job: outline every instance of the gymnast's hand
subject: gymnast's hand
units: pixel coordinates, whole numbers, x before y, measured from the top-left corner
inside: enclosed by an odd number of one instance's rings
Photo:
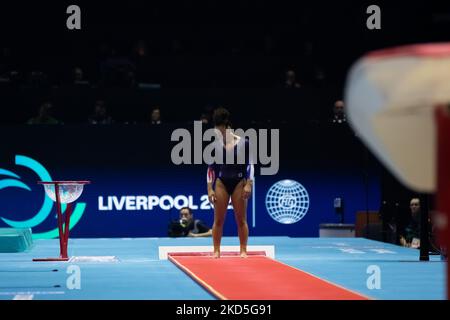
[[[250,183],[246,183],[244,186],[243,190],[243,194],[242,195],[244,200],[245,200],[249,199],[252,191],[252,185]]]
[[[215,192],[212,190],[208,192],[208,198],[210,202],[210,203],[214,204],[215,203],[217,198],[216,197]]]

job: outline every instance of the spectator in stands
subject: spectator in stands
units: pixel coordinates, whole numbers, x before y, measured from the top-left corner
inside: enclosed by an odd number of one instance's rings
[[[62,124],[62,122],[61,122],[52,116],[52,114],[53,106],[51,102],[47,101],[43,103],[42,103],[40,107],[39,108],[38,114],[36,117],[30,118],[27,122],[27,124]]]
[[[38,70],[34,70],[29,73],[28,78],[28,85],[35,88],[44,88],[49,86],[50,85],[49,78],[48,74],[47,74],[42,71]]]
[[[75,68],[74,68],[73,72],[74,80],[75,82],[80,81],[84,80],[83,79],[83,72],[81,68],[77,67]]]
[[[152,109],[151,118],[151,124],[154,125],[158,125],[162,123],[161,120],[161,111],[159,107],[156,107]]]
[[[146,41],[142,40],[138,40],[134,45],[131,54],[131,58],[135,67],[132,78],[136,83],[143,84],[158,84],[160,81],[157,69],[157,66],[155,69],[155,64],[154,60],[150,55],[150,53],[154,53],[155,49],[156,48],[152,48],[152,44]]]
[[[171,222],[169,226],[169,236],[176,237],[208,237],[212,236],[212,229],[206,225],[203,221],[194,218],[192,210],[188,207],[183,207],[179,213],[179,220]]]
[[[147,57],[148,53],[147,45],[145,41],[143,40],[138,40],[133,49],[133,58],[143,58]]]
[[[334,102],[332,122],[338,124],[344,123],[348,120],[346,120],[346,116],[344,110],[344,103],[342,100],[338,100]]]
[[[84,74],[83,70],[79,67],[75,67],[72,72],[72,78],[73,84],[89,84],[89,82],[84,78]]]
[[[125,79],[126,87],[133,88],[137,87],[137,84],[136,75],[135,71],[131,70],[127,72]]]
[[[400,234],[400,243],[402,246],[414,248],[420,248],[420,234],[421,218],[420,220],[421,212],[421,206],[419,198],[412,198],[410,201],[410,213],[409,220],[405,228]]]
[[[102,85],[109,87],[131,87],[135,85],[135,64],[127,57],[123,54],[120,54],[116,49],[110,49],[108,56],[105,60],[101,62],[100,67],[102,78]]]
[[[318,65],[316,65],[313,70],[313,80],[311,84],[315,86],[314,87],[318,88],[322,88],[326,87],[327,83],[327,75],[325,70],[322,66]]]
[[[286,72],[286,77],[284,85],[285,89],[286,88],[292,89],[290,88],[297,89],[301,87],[301,85],[297,82],[296,78],[296,74],[294,70],[290,69]]]
[[[94,107],[94,110],[93,114],[89,117],[88,122],[90,124],[100,124],[102,125],[113,124],[114,122],[112,118],[108,113],[107,107],[106,106],[105,101],[101,100],[97,100]]]

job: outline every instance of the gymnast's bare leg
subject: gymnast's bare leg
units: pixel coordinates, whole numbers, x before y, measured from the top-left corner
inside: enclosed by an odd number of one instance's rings
[[[220,258],[220,248],[221,240],[223,232],[223,227],[225,220],[228,205],[230,197],[226,190],[226,189],[222,182],[218,178],[215,184],[215,190],[208,190],[208,193],[210,200],[214,205],[214,222],[212,230],[214,252],[213,254],[214,258]]]

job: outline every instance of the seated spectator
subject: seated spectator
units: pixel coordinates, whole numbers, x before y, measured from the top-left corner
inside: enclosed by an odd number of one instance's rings
[[[171,222],[169,226],[169,230],[168,234],[172,237],[208,237],[212,236],[212,229],[210,228],[200,220],[194,218],[192,211],[189,207],[183,207],[180,211],[179,216],[179,220]]]
[[[73,84],[80,84],[82,85],[89,84],[89,80],[88,82],[84,77],[84,73],[83,71],[80,67],[76,67],[73,69],[72,76],[72,80]]]
[[[29,119],[26,124],[62,124],[62,122],[61,122],[52,116],[52,114],[53,106],[51,102],[47,101],[40,106],[37,116]]]
[[[322,67],[318,66],[316,66],[313,72],[313,83],[316,88],[322,88],[326,86],[327,78],[326,72],[325,71]]]
[[[153,125],[158,125],[162,123],[161,120],[161,111],[159,107],[152,108],[151,119],[150,123]]]
[[[113,121],[114,122],[112,118],[109,114],[108,115],[107,108],[104,101],[102,100],[97,100],[95,104],[94,111],[94,113],[90,116],[88,120],[89,124],[99,124],[104,125],[109,124],[113,124]]]
[[[139,40],[134,46],[133,48],[132,55],[134,59],[140,58],[144,58],[148,56],[148,50],[147,46],[146,41],[142,40]]]
[[[297,89],[301,87],[301,86],[296,80],[296,74],[294,70],[291,69],[286,72],[286,79],[284,84],[284,88],[292,88]]]
[[[135,67],[135,72],[132,74],[137,82],[146,82],[149,75],[149,62],[150,60],[148,56],[148,51],[146,42],[140,39],[134,46],[131,53],[131,60]],[[129,73],[133,71],[129,71]]]
[[[112,49],[109,53],[108,57],[100,63],[100,67],[102,82],[103,85],[109,87],[132,87],[136,85],[135,76],[135,72],[136,68],[133,62],[129,58],[124,55],[119,54],[116,50]]]
[[[332,122],[335,123],[339,124],[347,122],[346,117],[344,110],[344,102],[341,100],[337,100],[334,105],[333,109],[333,113]]]
[[[407,223],[405,228],[400,234],[400,243],[402,246],[414,248],[420,248],[420,229],[421,223],[420,219],[421,213],[421,208],[420,199],[416,198],[412,198],[410,202],[410,215]]]
[[[50,83],[48,75],[42,71],[38,70],[34,70],[29,73],[28,78],[27,84],[32,87],[37,88],[42,88],[49,87]]]

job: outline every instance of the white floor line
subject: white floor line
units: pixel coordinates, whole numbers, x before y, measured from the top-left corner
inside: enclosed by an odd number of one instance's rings
[[[12,300],[33,300],[34,295],[32,294],[17,294],[17,296],[16,294]]]
[[[159,260],[167,260],[168,253],[191,252],[213,252],[213,246],[159,246]],[[275,247],[272,245],[252,245],[247,247],[247,252],[254,251],[264,251],[268,257],[275,259]],[[239,246],[221,246],[221,250],[222,252],[226,251],[239,252],[240,248]]]
[[[13,291],[8,292],[0,292],[0,296],[14,296],[14,298],[12,299],[19,300],[18,298],[23,297],[27,297],[31,296],[33,299],[35,295],[54,295],[65,294],[65,292],[63,291],[22,291],[24,292],[18,291]],[[26,299],[22,299],[20,300],[24,300]],[[32,299],[27,299],[30,300]]]

